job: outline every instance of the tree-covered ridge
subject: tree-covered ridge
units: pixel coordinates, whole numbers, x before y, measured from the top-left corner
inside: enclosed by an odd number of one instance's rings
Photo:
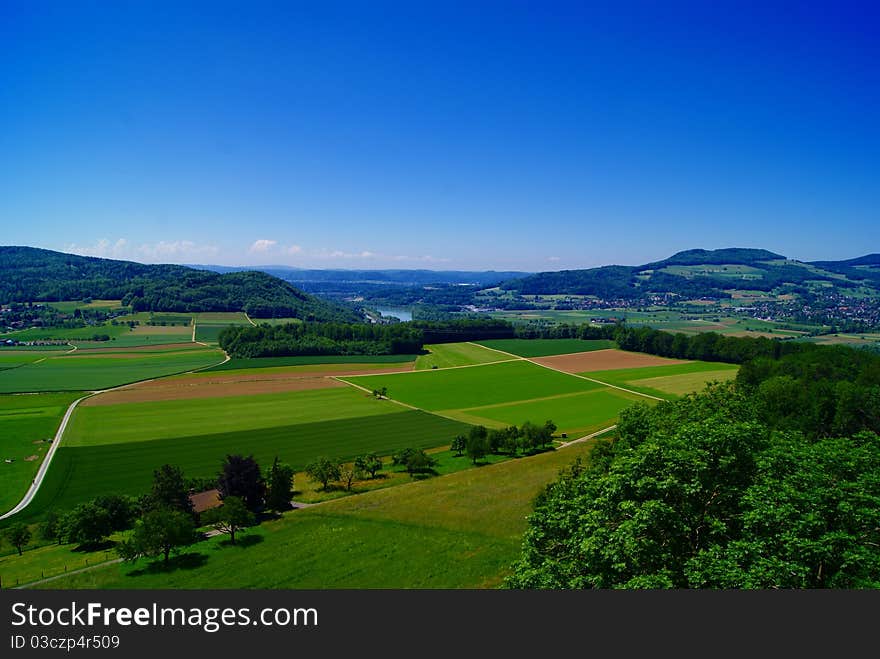
[[[355,321],[359,319],[354,312],[344,307],[326,302],[300,291],[290,284],[264,273],[256,272],[241,272],[221,274],[175,265],[148,265],[131,262],[80,256],[29,247],[0,247],[0,303],[71,300],[87,298],[120,299],[135,311],[201,312],[206,311],[244,311],[257,318],[286,317],[320,321]]]
[[[787,260],[782,256],[766,250],[737,248],[715,250],[687,250],[660,261],[637,266],[612,265],[589,269],[539,273],[502,283],[501,288],[525,295],[567,294],[572,295],[593,295],[606,300],[632,300],[669,293],[688,298],[730,298],[730,289],[741,288],[752,290],[786,292],[806,292],[805,285],[824,281],[830,288],[850,290],[865,285],[880,288],[880,271],[854,266],[873,264],[871,257],[842,262],[818,262],[810,264]]]
[[[880,588],[880,393],[880,355],[850,349],[821,347],[772,359],[765,357],[745,364],[736,383],[712,386],[702,393],[651,408],[640,404],[622,413],[615,439],[597,445],[588,467],[578,464],[543,491],[530,518],[522,556],[507,584],[515,588]]]

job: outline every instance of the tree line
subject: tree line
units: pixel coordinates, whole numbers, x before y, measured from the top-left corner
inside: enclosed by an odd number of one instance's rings
[[[407,323],[382,324],[316,323],[305,322],[276,325],[263,324],[256,326],[232,326],[223,330],[218,339],[220,347],[234,357],[244,358],[309,355],[361,355],[414,354],[422,351],[423,341],[422,333]]]

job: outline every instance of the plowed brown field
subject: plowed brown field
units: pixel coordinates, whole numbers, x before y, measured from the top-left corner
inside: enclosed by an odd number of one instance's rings
[[[537,363],[570,373],[581,373],[595,371],[623,369],[686,363],[687,360],[669,359],[641,353],[630,352],[614,349],[607,349],[587,352],[536,358],[530,360]]]

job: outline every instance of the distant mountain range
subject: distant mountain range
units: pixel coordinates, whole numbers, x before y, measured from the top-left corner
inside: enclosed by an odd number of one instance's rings
[[[0,303],[71,300],[87,298],[118,299],[136,311],[167,311],[188,312],[211,311],[244,311],[255,318],[290,317],[321,321],[357,321],[362,318],[354,310],[307,294],[287,282],[263,272],[246,271],[223,274],[176,265],[148,265],[132,262],[81,256],[30,247],[0,246]]]
[[[236,267],[212,265],[191,265],[190,267],[224,273],[253,270],[264,272],[293,283],[332,283],[355,284],[359,283],[416,286],[439,284],[471,285],[478,287],[494,286],[503,281],[527,276],[533,273],[519,271],[457,271],[451,270],[439,271],[423,269],[408,270],[404,269],[351,270],[347,269],[304,269],[286,266],[269,265],[248,267]]]
[[[683,251],[663,260],[638,266],[611,265],[591,269],[545,272],[504,281],[500,288],[524,295],[566,294],[573,295],[592,295],[607,299],[632,299],[653,295],[674,294],[689,298],[711,297],[730,297],[730,290],[752,290],[779,293],[807,293],[825,290],[859,291],[863,294],[880,294],[880,253],[842,261],[800,262],[763,249],[729,248],[714,250],[695,249]]]
[[[657,295],[679,296],[690,299],[731,297],[733,291],[761,291],[779,294],[807,294],[834,291],[858,295],[880,296],[880,253],[847,260],[802,262],[766,250],[742,248],[710,250],[695,249],[679,252],[666,259],[638,266],[617,265],[531,274],[513,271],[351,270],[298,269],[282,266],[244,267],[156,265],[81,256],[30,247],[0,246],[0,303],[81,299],[86,298],[120,299],[137,310],[170,311],[245,311],[255,318],[292,317],[322,321],[359,321],[363,318],[353,308],[308,294],[299,287],[341,300],[364,291],[368,298],[404,304],[441,304],[450,310],[473,303],[477,291],[496,287],[523,295],[590,295],[609,300],[637,300]]]

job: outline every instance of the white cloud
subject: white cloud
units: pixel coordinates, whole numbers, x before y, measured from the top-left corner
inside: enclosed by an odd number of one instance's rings
[[[80,245],[73,243],[65,246],[64,251],[85,256],[91,256],[116,259],[132,259],[140,261],[157,262],[191,261],[201,257],[212,256],[216,255],[219,251],[216,246],[198,244],[192,241],[185,240],[179,241],[160,241],[156,243],[143,243],[137,246],[133,245],[126,239],[120,238],[113,242],[108,239],[104,238],[99,240],[93,245]]]
[[[284,250],[286,254],[293,255],[300,254],[302,251],[302,247],[298,245],[290,245]]]
[[[249,252],[254,253],[264,253],[277,244],[277,241],[273,240],[263,239],[258,239],[249,247]]]
[[[97,241],[94,245],[88,246],[81,246],[74,243],[65,246],[64,251],[70,253],[87,256],[106,258],[124,258],[128,253],[128,243],[126,239],[122,238],[111,244],[110,240],[104,238]]]
[[[553,262],[560,261],[561,259],[561,257],[557,256],[551,256],[547,257],[547,260]]]
[[[427,263],[445,263],[451,260],[448,258],[442,258],[429,255],[416,256],[400,255],[396,255],[389,258],[395,261]]]

